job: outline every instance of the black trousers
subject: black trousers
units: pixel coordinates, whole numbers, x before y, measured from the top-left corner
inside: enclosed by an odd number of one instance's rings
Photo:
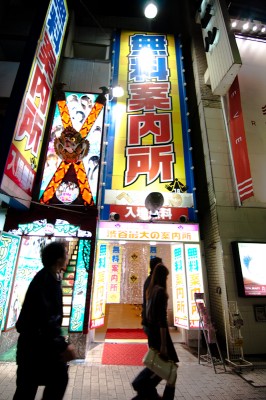
[[[45,386],[43,394],[42,400],[62,400],[64,396],[67,387],[68,381],[68,365],[62,362],[54,364],[53,365],[51,361],[51,365],[46,366],[45,370],[41,371],[33,364],[29,366],[21,364],[17,366],[17,377],[16,382],[17,386],[16,391],[14,395],[13,400],[34,400],[39,386]]]

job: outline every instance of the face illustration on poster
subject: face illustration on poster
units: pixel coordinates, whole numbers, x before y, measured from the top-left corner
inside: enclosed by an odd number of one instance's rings
[[[94,123],[86,136],[85,140],[89,142],[89,152],[82,160],[90,186],[94,201],[96,204],[97,198],[98,174],[102,140],[103,112],[101,112]],[[57,155],[55,151],[54,144],[55,138],[60,138],[64,129],[63,123],[60,114],[59,106],[56,105],[52,127],[50,133],[50,139],[48,144],[46,161],[42,179],[39,197],[41,198],[62,161]],[[79,132],[91,111],[97,96],[96,94],[72,93],[66,91],[66,102],[71,120],[72,126],[77,132]],[[66,186],[63,194],[61,188],[62,190],[61,184],[60,188],[57,188],[56,197],[61,201],[69,204],[76,199],[76,189],[66,196],[66,191],[70,192]]]

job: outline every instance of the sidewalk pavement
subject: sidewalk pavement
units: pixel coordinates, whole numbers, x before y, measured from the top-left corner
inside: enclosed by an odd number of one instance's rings
[[[180,359],[176,387],[175,400],[266,400],[266,369],[261,368],[242,372],[242,377],[226,365],[226,372],[222,365],[217,366],[215,372],[212,364],[202,363],[199,364],[198,359],[189,351],[183,347],[181,343],[174,343]],[[64,400],[129,400],[136,395],[132,388],[131,383],[134,378],[142,368],[141,366],[113,366],[101,364],[101,358],[103,347],[103,343],[92,343],[85,360],[77,360],[71,363],[69,370],[70,379]],[[15,389],[16,371],[16,364],[11,362],[0,362],[0,400],[12,400]],[[36,400],[41,400],[43,387],[39,387]],[[159,395],[163,393],[164,383],[159,383],[158,388]]]

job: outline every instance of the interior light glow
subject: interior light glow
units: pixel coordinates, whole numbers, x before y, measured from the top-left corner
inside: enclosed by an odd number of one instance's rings
[[[247,21],[244,25],[243,23],[243,30],[248,30],[249,28],[249,24]]]
[[[252,28],[252,29],[254,32],[257,31],[257,25],[254,25]]]
[[[264,33],[266,29],[264,26],[261,28],[261,32]]]
[[[237,22],[235,21],[233,21],[231,25],[233,29],[234,28],[237,26]]]

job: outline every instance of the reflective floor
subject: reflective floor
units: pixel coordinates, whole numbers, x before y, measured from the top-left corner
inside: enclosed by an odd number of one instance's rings
[[[106,304],[106,312],[105,323],[102,327],[95,329],[95,335],[94,342],[103,342],[105,337],[106,329],[123,329],[133,329],[142,328],[141,321],[141,305],[127,304]],[[181,334],[178,329],[174,328],[170,330],[174,342],[181,342]]]

